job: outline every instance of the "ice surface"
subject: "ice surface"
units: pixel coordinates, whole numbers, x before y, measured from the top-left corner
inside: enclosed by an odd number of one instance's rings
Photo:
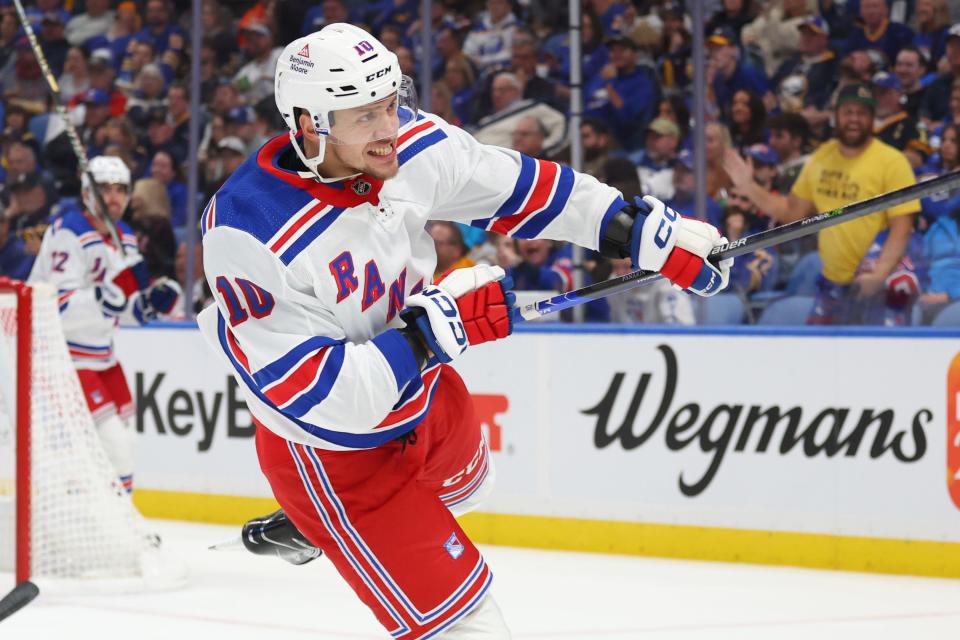
[[[955,638],[960,625],[960,581],[576,553],[538,551],[489,546],[482,549],[495,574],[492,590],[517,640],[737,639],[750,640],[836,639],[910,640]],[[348,640],[388,638],[365,607],[356,600],[329,563],[321,559],[301,568],[238,551],[207,551],[208,546],[237,535],[239,528],[154,520],[165,546],[181,555],[191,568],[190,585],[182,591],[118,596],[56,596],[42,593],[35,602],[0,624],[1,640],[168,640],[175,638],[210,640],[295,640],[301,638]],[[0,573],[0,586],[6,592],[12,585],[12,575]]]

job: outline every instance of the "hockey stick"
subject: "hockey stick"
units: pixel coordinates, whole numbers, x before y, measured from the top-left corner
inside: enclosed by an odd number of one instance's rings
[[[22,608],[34,599],[39,593],[38,587],[32,582],[28,580],[17,584],[13,590],[0,600],[0,621],[2,621]]]
[[[26,15],[21,0],[13,0],[18,15],[47,85],[52,95],[56,113],[60,116],[64,123],[69,141],[78,161],[80,172],[87,177],[100,211],[93,212],[106,226],[113,241],[123,256],[127,253],[121,241],[116,225],[110,216],[105,202],[93,176],[89,170],[87,157],[82,143],[72,123],[62,102],[59,86],[51,70],[35,35],[32,25]]]
[[[912,185],[853,204],[751,235],[713,249],[709,259],[715,264],[727,258],[732,258],[812,234],[826,228],[840,224],[942,191],[952,190],[960,187],[960,173],[949,173],[930,180]],[[515,322],[530,321],[545,315],[651,283],[662,277],[657,272],[638,270],[625,275],[532,303],[514,309],[513,318]]]

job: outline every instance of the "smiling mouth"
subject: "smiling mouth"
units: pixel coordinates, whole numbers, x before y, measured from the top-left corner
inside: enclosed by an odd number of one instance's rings
[[[384,142],[373,145],[368,149],[368,153],[377,157],[387,157],[394,153],[396,144],[394,140]]]

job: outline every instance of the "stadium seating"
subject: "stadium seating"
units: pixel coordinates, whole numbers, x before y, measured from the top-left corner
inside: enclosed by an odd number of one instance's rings
[[[738,325],[743,323],[745,311],[744,303],[738,294],[730,293],[725,293],[703,299],[700,306],[700,325]]]
[[[814,296],[790,296],[773,302],[764,310],[757,323],[761,325],[794,326],[804,325],[814,301]]]
[[[960,300],[949,305],[939,312],[932,322],[930,326],[949,327],[956,327],[960,326]]]

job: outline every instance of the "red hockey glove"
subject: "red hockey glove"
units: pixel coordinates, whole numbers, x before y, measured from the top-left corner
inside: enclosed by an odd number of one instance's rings
[[[487,284],[456,299],[469,342],[472,345],[507,337],[512,331],[512,308],[515,302],[515,295],[507,290],[514,285],[510,277],[505,277],[498,281]]]
[[[513,287],[513,280],[505,275],[503,269],[497,266],[477,265],[473,267],[454,270],[441,279],[437,284],[455,298],[470,344],[474,345],[489,341],[507,337],[512,331],[512,318],[511,313],[516,299],[514,294],[508,290]]]
[[[438,284],[425,287],[422,293],[407,298],[407,308],[400,315],[409,325],[419,330],[428,349],[442,362],[450,362],[465,351],[466,347],[508,336],[512,330],[511,310],[516,297],[504,289],[512,285],[511,281],[504,282],[504,271],[498,267],[479,266],[471,268],[455,270]]]

